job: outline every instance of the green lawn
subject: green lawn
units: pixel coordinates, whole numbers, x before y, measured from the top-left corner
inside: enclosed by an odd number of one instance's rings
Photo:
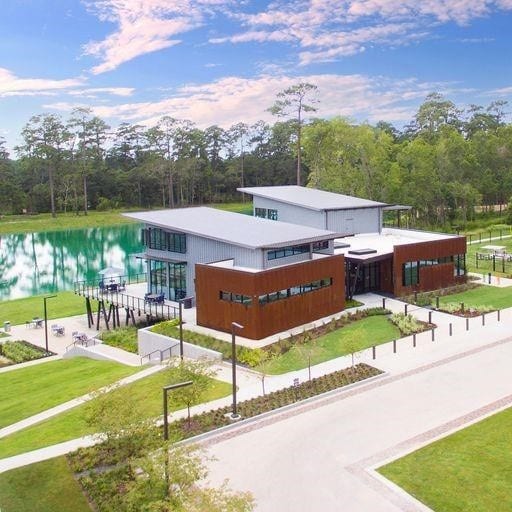
[[[440,303],[459,303],[464,302],[466,308],[477,308],[480,306],[488,306],[497,309],[512,307],[512,287],[500,288],[483,285],[464,292],[440,297]]]
[[[101,332],[101,338],[104,344],[125,350],[129,352],[137,354],[138,352],[138,340],[137,342],[138,331],[137,327],[131,326],[127,326]]]
[[[0,220],[0,234],[22,233],[56,231],[67,229],[80,229],[109,226],[127,223],[134,223],[132,219],[122,216],[120,211],[107,211],[103,212],[95,211],[89,211],[88,215],[69,213],[58,213],[56,218],[52,218],[50,213],[45,213],[34,215],[21,215],[3,216]]]
[[[44,312],[43,295],[4,301],[0,302],[0,322],[2,325],[5,320],[10,321],[12,325],[25,324],[25,322],[35,317],[44,317]],[[48,319],[62,318],[86,313],[84,298],[77,295],[70,291],[56,292],[56,297],[51,299],[47,300],[47,315]],[[92,307],[96,308],[96,301],[93,301]]]
[[[98,361],[86,358],[75,358],[64,360],[58,360],[18,369],[0,374],[0,428],[11,424],[101,387],[141,370],[139,368],[126,366],[118,363],[106,361]]]
[[[16,469],[0,474],[0,511],[5,512],[92,512],[78,482],[69,468],[65,456],[52,459]]]
[[[487,274],[490,271],[493,275],[502,276],[507,276],[512,275],[512,262],[505,261],[503,266],[503,261],[500,259],[496,259],[494,272],[492,259],[490,260],[478,260],[478,269],[476,265],[476,252],[487,254],[491,252],[482,248],[485,246],[490,245],[504,246],[507,253],[512,255],[512,238],[505,238],[502,240],[492,240],[490,243],[488,240],[479,244],[472,244],[467,246],[466,265],[468,272],[483,273]],[[510,234],[508,230],[506,234]]]
[[[379,315],[368,317],[350,324],[342,328],[327,334],[305,344],[291,348],[288,352],[256,368],[258,370],[271,374],[280,374],[308,367],[308,355],[310,355],[312,365],[329,360],[376,345],[384,343],[401,337],[399,330],[384,316]]]
[[[506,410],[432,444],[379,469],[381,473],[434,510],[441,512],[495,512],[512,510],[512,495],[511,491],[512,473],[512,461],[510,449],[512,445],[512,407]]]
[[[83,211],[79,216],[74,213],[58,213],[56,218],[52,218],[50,213],[43,213],[35,215],[7,215],[0,218],[0,234],[22,233],[56,231],[67,229],[79,229],[110,226],[135,222],[135,221],[122,215],[122,211],[117,210],[109,211],[98,211],[90,210],[87,216],[83,215]],[[213,207],[234,212],[252,215],[252,202],[248,200],[244,203],[223,203],[207,205]]]
[[[0,458],[11,456],[69,440],[93,433],[83,419],[83,405],[47,420],[0,439]],[[165,376],[165,370],[135,382],[128,385],[131,391],[131,395],[138,401],[147,417],[157,417],[162,414],[162,386],[168,383]],[[211,387],[202,398],[203,403],[209,401],[226,396],[230,393],[232,387],[229,383],[213,380]],[[171,411],[183,408],[184,404],[179,404],[170,400],[168,409]]]

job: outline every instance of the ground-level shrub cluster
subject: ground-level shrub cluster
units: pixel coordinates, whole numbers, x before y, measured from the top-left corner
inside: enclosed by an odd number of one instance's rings
[[[461,284],[427,292],[420,292],[400,297],[400,300],[423,307],[429,307],[435,304],[436,297],[443,297],[449,295],[461,293],[481,287],[481,285],[470,281]]]
[[[391,315],[390,320],[393,324],[397,326],[403,336],[407,336],[424,331],[429,327],[429,324],[420,321],[411,315],[403,313],[395,313]]]
[[[368,308],[334,318],[320,326],[282,339],[261,349],[253,349],[241,346],[236,347],[237,361],[250,367],[257,367],[269,356],[283,355],[293,347],[305,344],[326,334],[342,328],[352,323],[367,317],[379,315],[388,315],[391,311],[381,308]],[[206,335],[183,329],[183,339],[190,343],[221,352],[224,359],[230,360],[232,352],[231,343]],[[179,328],[176,320],[159,323],[151,328],[153,332],[175,338],[179,338]]]
[[[45,351],[44,349],[22,340],[23,341],[7,341],[0,344],[0,355],[15,364],[21,363],[54,355],[54,353]]]

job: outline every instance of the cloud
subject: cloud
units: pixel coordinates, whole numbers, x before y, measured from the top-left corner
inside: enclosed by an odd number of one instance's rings
[[[116,25],[116,30],[101,41],[91,41],[84,46],[84,53],[100,59],[100,63],[92,68],[94,75],[114,70],[122,64],[139,56],[176,45],[181,42],[176,36],[200,27],[204,23],[206,16],[224,8],[233,0],[90,0],[85,2],[89,10],[99,17],[101,21],[112,23]]]
[[[278,92],[301,81],[309,82],[318,86],[318,111],[312,115],[320,117],[345,116],[373,122],[382,119],[398,122],[411,118],[420,102],[433,90],[443,92],[455,89],[453,84],[421,82],[413,78],[400,80],[383,77],[371,77],[360,75],[321,74],[306,76],[276,76],[264,75],[254,78],[226,77],[207,84],[189,84],[176,90],[174,94],[156,102],[135,102],[116,105],[89,105],[96,115],[113,121],[143,124],[147,126],[154,125],[162,116],[167,115],[180,119],[188,119],[194,122],[201,128],[216,124],[226,128],[239,122],[253,123],[261,119],[270,122],[276,121],[266,110],[274,101]],[[45,105],[45,107],[67,112],[82,105],[61,102]]]
[[[135,89],[130,87],[97,87],[95,88],[87,88],[67,91],[68,94],[72,96],[85,96],[91,98],[95,98],[99,94],[107,94],[116,96],[127,97],[132,95]]]
[[[75,78],[58,80],[42,78],[22,78],[18,77],[8,70],[4,68],[0,68],[0,97],[21,96],[55,95],[57,91],[61,91],[82,85],[84,82],[84,78]]]
[[[245,27],[243,31],[230,35],[209,39],[212,44],[255,42],[287,42],[298,46],[301,50],[299,57],[302,66],[320,61],[328,61],[362,52],[370,45],[400,46],[430,36],[438,25],[451,22],[461,25],[466,25],[474,19],[486,16],[495,10],[512,10],[512,0],[400,0],[348,0],[337,2],[329,0],[279,0],[272,3],[263,11],[248,14],[240,13],[232,15]]]
[[[512,85],[508,87],[500,88],[492,90],[485,94],[492,96],[512,96]]]

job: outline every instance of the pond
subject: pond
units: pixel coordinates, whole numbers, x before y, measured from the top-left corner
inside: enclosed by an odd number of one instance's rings
[[[146,271],[141,259],[137,259],[132,255],[142,252],[143,248],[140,242],[140,227],[137,223],[119,226],[50,232],[4,235],[0,236],[0,300],[6,300],[73,289],[76,280],[95,280],[99,278],[98,271],[109,266],[124,268],[127,274],[133,275]]]

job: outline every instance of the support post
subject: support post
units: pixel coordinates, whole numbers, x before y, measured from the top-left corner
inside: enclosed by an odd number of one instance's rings
[[[233,398],[232,411],[231,418],[235,420],[241,418],[237,412],[236,383],[236,339],[235,328],[242,329],[245,327],[235,322],[231,322],[232,346],[232,394]]]
[[[482,326],[485,326],[485,313],[482,313]]]
[[[431,339],[433,343],[435,340],[435,328],[432,328],[431,331]]]
[[[469,331],[469,319],[470,318],[466,317],[466,331]]]
[[[375,360],[376,358],[376,346],[372,346],[372,359]]]
[[[407,302],[404,306],[404,312],[406,316],[408,313],[408,305]]]
[[[397,339],[393,340],[393,353],[396,353],[396,340]]]
[[[452,323],[449,323],[449,336],[451,337],[453,332],[453,328]]]
[[[416,347],[416,333],[413,333],[413,347]]]
[[[431,324],[432,322],[432,311],[429,311],[428,316],[428,323]]]
[[[497,313],[497,321],[499,322],[501,320],[500,315],[500,311],[498,308]]]

